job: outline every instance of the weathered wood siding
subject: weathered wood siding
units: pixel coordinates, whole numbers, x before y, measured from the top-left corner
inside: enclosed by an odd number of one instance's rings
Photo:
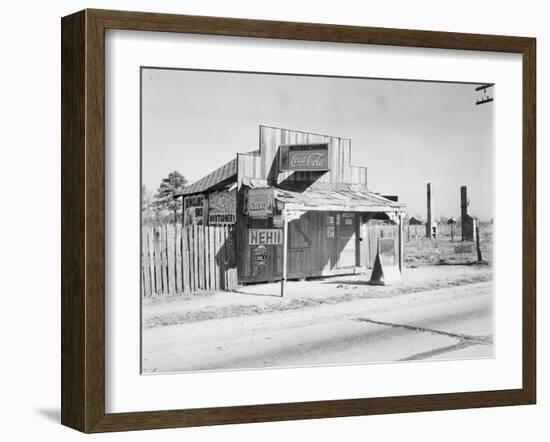
[[[367,168],[351,166],[351,139],[321,135],[286,129],[264,126],[260,126],[260,133],[259,152],[255,154],[238,154],[238,174],[239,184],[245,178],[267,180],[271,183],[294,182],[305,182],[327,184],[367,184]],[[291,144],[309,144],[311,143],[327,143],[329,147],[330,164],[331,170],[327,172],[319,172],[287,171],[279,173],[278,166],[278,154],[279,146]]]
[[[349,218],[353,224],[344,225],[343,212],[307,212],[298,219],[290,222],[288,228],[288,274],[289,279],[363,272],[374,264],[378,238],[396,238],[396,254],[398,251],[398,225],[380,225],[363,219],[363,214],[354,214]],[[267,265],[258,269],[254,267],[253,252],[255,247],[248,244],[248,229],[269,229],[274,228],[271,218],[263,219],[255,219],[243,217],[245,221],[239,225],[238,241],[239,249],[237,256],[240,283],[272,281],[280,280],[282,268],[282,245],[265,245],[269,257]],[[328,218],[332,217],[334,228],[334,237],[329,238],[327,234]],[[339,226],[337,219],[338,215],[340,217]]]

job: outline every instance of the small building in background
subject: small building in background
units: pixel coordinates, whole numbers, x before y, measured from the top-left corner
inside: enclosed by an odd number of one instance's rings
[[[447,224],[450,226],[450,230],[451,242],[454,242],[455,234],[455,230],[457,222],[456,218],[452,217],[447,220]]]
[[[411,237],[418,238],[418,231],[419,227],[417,226],[421,226],[424,225],[424,222],[420,217],[412,216],[408,219],[407,235],[407,239],[410,240]],[[421,227],[420,230],[422,230]]]
[[[423,225],[424,223],[425,222],[421,219],[414,216],[413,216],[409,218],[408,223],[409,225],[414,226],[419,225]]]

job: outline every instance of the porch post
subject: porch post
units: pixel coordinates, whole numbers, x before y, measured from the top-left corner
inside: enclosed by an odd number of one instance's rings
[[[283,210],[283,255],[282,269],[281,284],[281,297],[284,297],[285,286],[287,275],[287,241],[288,223],[286,214],[283,207]]]

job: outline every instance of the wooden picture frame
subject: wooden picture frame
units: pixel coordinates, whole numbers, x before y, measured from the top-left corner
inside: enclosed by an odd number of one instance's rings
[[[536,225],[536,40],[532,38],[302,23],[99,10],[85,10],[62,18],[62,324],[62,424],[86,432],[97,432],[334,417],[529,404],[536,402]],[[322,401],[122,413],[108,414],[105,410],[105,100],[105,33],[107,29],[154,31],[297,40],[516,53],[522,55],[523,75],[523,320],[522,387],[517,389]]]

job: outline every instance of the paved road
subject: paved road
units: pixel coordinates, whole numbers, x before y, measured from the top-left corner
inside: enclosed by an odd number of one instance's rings
[[[364,363],[432,359],[446,359],[491,357],[493,353],[493,315],[492,282],[466,285],[405,295],[389,299],[365,299],[333,305],[302,309],[297,311],[204,321],[145,330],[143,334],[143,372],[157,372],[191,370],[212,370]]]

